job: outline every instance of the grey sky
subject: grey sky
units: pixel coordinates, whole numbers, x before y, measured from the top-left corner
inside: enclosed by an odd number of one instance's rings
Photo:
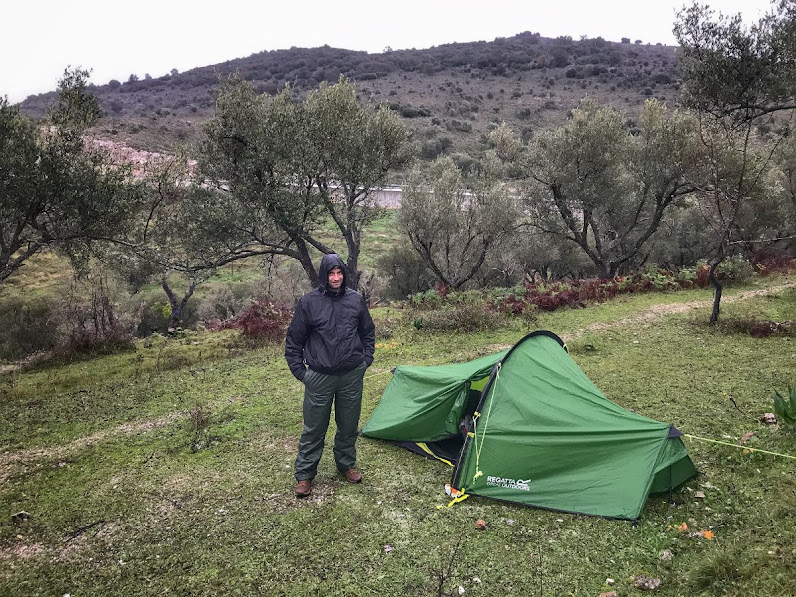
[[[120,4],[97,0],[34,0],[12,3],[3,9],[4,30],[0,40],[0,93],[16,103],[31,94],[52,90],[68,65],[93,69],[92,83],[105,84],[111,79],[126,80],[130,74],[160,76],[174,68],[183,71],[249,55],[264,50],[325,45],[380,53],[387,45],[394,49],[425,48],[451,42],[490,41],[499,36],[508,37],[524,31],[535,31],[548,38],[566,34],[575,38],[601,36],[612,42],[627,37],[652,43],[675,44],[671,31],[676,12],[685,5],[685,1],[591,0],[550,1],[483,0],[378,2],[357,0],[276,2],[241,0],[227,0],[223,2],[146,0]],[[741,12],[747,21],[754,21],[768,11],[770,0],[716,0],[707,4],[723,14]]]

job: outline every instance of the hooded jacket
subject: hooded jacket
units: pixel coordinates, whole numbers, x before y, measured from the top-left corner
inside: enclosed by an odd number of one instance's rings
[[[300,298],[295,308],[293,318],[287,330],[285,349],[285,357],[292,374],[302,381],[308,367],[315,371],[327,374],[339,375],[349,372],[364,363],[368,366],[372,364],[375,346],[375,327],[364,298],[357,291],[347,288],[348,274],[342,258],[334,253],[323,256],[319,269],[319,286]],[[339,292],[331,291],[327,285],[329,272],[338,266],[343,273],[343,282]]]

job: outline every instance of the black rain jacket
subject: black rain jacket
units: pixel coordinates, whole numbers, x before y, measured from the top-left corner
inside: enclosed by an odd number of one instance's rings
[[[323,256],[319,269],[319,287],[302,296],[296,305],[292,321],[287,330],[285,349],[285,357],[292,374],[302,381],[308,367],[317,372],[339,375],[349,372],[365,362],[369,367],[372,363],[375,347],[375,327],[364,298],[357,292],[347,287],[348,274],[342,258],[334,253]],[[344,277],[340,292],[331,292],[327,286],[329,272],[335,267],[341,268]]]

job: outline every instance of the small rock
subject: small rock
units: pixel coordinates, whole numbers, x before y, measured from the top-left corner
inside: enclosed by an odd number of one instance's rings
[[[384,547],[384,552],[388,554],[394,550],[394,547],[390,544],[386,544]]]
[[[768,412],[763,414],[760,419],[760,422],[771,425],[776,424],[777,420],[775,414],[773,413]]]
[[[698,499],[703,499],[705,498],[705,494],[703,491],[699,490],[694,492],[694,497]]]
[[[510,526],[512,526],[517,522],[513,519],[504,519],[506,524]]]
[[[598,597],[618,597],[618,593],[615,591],[610,591],[606,592],[601,592]]]
[[[615,582],[615,580],[614,579],[609,577],[608,579],[607,577],[605,582],[608,586],[612,586]]]
[[[465,590],[463,586],[459,585],[458,588],[458,593],[459,595],[463,595],[465,592]]]
[[[15,521],[16,522],[23,522],[27,521],[30,517],[29,513],[25,511],[21,511],[11,515],[11,519]]]
[[[631,577],[637,589],[648,591],[652,591],[657,590],[660,586],[662,580],[655,578],[647,577],[642,575]]]
[[[674,558],[673,557],[672,551],[668,549],[665,549],[661,551],[659,556],[662,561],[670,561]]]

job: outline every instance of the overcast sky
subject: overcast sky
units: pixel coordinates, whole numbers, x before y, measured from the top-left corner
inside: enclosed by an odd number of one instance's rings
[[[508,37],[524,31],[538,32],[543,36],[602,37],[610,41],[620,41],[622,37],[669,45],[676,43],[671,32],[676,13],[686,4],[685,0],[457,0],[404,0],[399,2],[290,0],[277,2],[242,0],[212,2],[173,0],[138,0],[122,3],[94,0],[32,0],[10,2],[2,9],[3,30],[0,36],[0,96],[6,95],[13,104],[32,94],[53,90],[67,65],[93,69],[91,81],[101,85],[112,79],[127,80],[131,74],[161,76],[176,68],[181,71],[247,56],[264,50],[327,45],[342,48],[380,53],[387,45],[394,49],[423,48],[453,42],[490,41],[499,36]],[[747,22],[756,20],[770,8],[769,0],[707,0],[711,7],[726,14],[742,13]]]

